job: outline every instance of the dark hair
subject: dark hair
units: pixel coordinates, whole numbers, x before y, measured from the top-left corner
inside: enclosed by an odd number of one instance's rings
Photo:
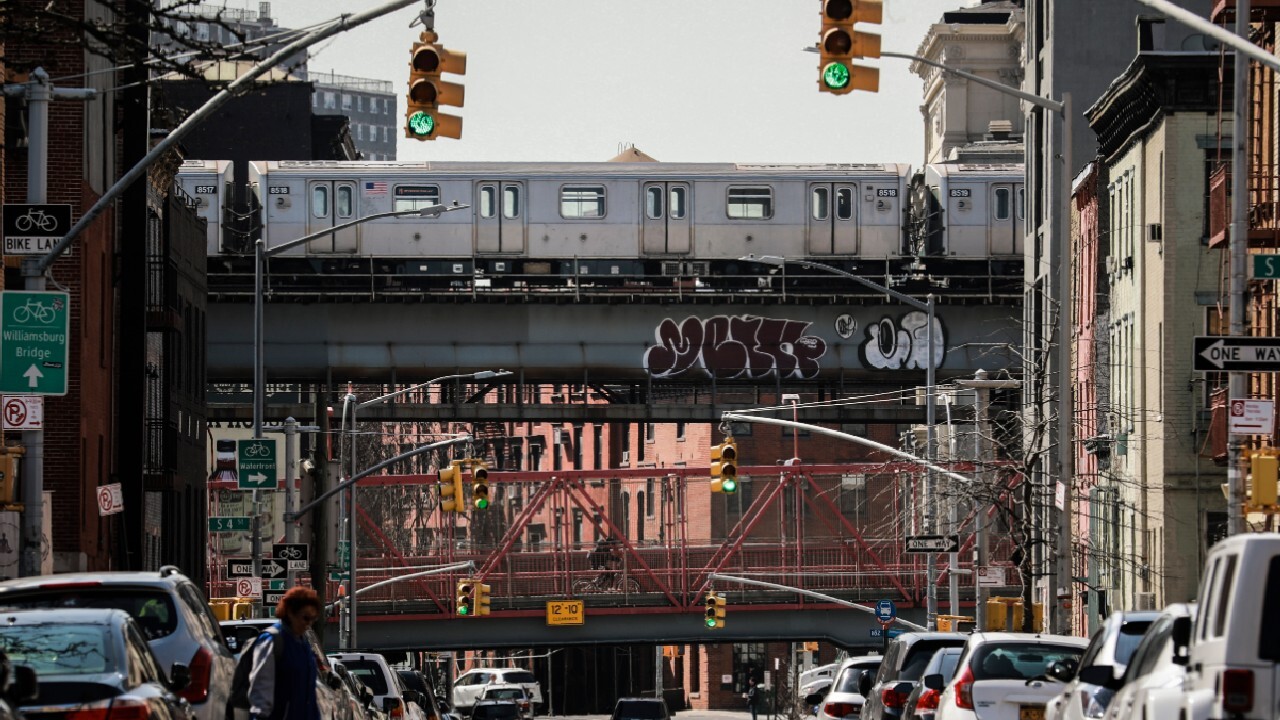
[[[322,612],[322,606],[318,595],[315,590],[308,587],[296,586],[287,591],[276,606],[275,616],[282,619],[291,613],[295,613],[306,607],[313,607],[318,613]]]

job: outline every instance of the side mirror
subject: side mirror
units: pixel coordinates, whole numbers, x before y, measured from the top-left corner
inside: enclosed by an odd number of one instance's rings
[[[931,674],[926,676],[921,680],[926,688],[938,691],[942,691],[945,687],[945,682],[943,676],[940,674]]]
[[[1189,662],[1189,651],[1191,642],[1192,620],[1188,617],[1179,617],[1174,620],[1171,630],[1171,642],[1173,646],[1173,653],[1172,662],[1177,665],[1186,666]]]
[[[37,676],[33,669],[24,665],[13,666],[13,678],[6,693],[6,698],[11,704],[18,705],[28,704],[37,698],[39,691]]]
[[[171,691],[178,692],[188,687],[191,681],[191,675],[189,667],[182,663],[174,663],[171,668],[169,675],[169,681],[168,686]]]
[[[1122,681],[1115,678],[1113,666],[1105,665],[1095,665],[1084,668],[1080,671],[1078,677],[1082,682],[1105,687],[1114,690],[1119,689],[1122,685]]]
[[[872,678],[870,673],[863,672],[859,680],[859,694],[865,698],[869,696],[872,686]]]

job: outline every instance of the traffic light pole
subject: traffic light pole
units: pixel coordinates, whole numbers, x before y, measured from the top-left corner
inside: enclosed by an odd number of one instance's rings
[[[757,586],[792,592],[875,615],[877,610],[873,607],[854,603],[813,591],[769,582],[716,573],[709,573],[707,577],[711,580]],[[926,627],[895,616],[894,622],[904,625],[913,630],[924,631]]]

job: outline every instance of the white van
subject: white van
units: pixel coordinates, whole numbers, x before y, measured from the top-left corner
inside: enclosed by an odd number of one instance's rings
[[[1199,613],[1193,628],[1186,681],[1185,718],[1189,720],[1230,717],[1236,720],[1272,720],[1280,716],[1280,581],[1280,533],[1239,534],[1221,542],[1210,550],[1198,598]]]
[[[351,674],[359,678],[374,694],[374,705],[386,712],[390,720],[428,720],[428,715],[419,703],[433,702],[434,698],[422,698],[418,691],[405,688],[399,674],[391,669],[381,654],[349,652],[330,654],[328,657],[343,664]]]
[[[532,672],[521,668],[507,667],[503,668],[473,668],[459,675],[452,685],[452,698],[454,706],[459,709],[470,708],[479,700],[486,686],[493,684],[511,684],[523,686],[531,698],[535,712],[543,706],[543,697],[539,683]]]

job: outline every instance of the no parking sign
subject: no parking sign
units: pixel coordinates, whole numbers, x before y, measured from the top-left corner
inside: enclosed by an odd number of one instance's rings
[[[43,429],[43,396],[4,395],[2,401],[1,411],[4,429],[13,429],[28,430]]]

